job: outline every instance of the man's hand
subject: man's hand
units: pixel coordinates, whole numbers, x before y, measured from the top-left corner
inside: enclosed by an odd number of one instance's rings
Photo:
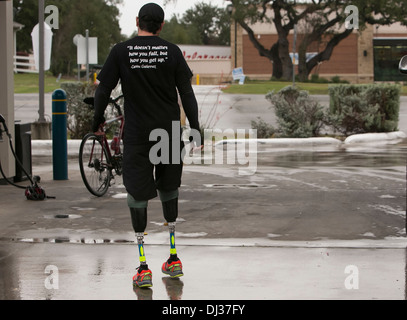
[[[195,153],[203,150],[204,149],[204,145],[203,145],[196,147],[192,148],[192,152]]]
[[[202,152],[203,148],[204,150],[204,145],[201,145],[197,147],[195,144],[196,143],[193,143],[194,147],[192,147],[189,151],[189,155],[190,157],[201,152]]]

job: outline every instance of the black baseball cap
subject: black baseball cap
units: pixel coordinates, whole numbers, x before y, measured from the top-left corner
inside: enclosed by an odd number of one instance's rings
[[[146,3],[140,10],[138,15],[139,19],[148,20],[152,20],[156,22],[163,22],[164,20],[164,12],[162,8],[158,4],[152,3]]]

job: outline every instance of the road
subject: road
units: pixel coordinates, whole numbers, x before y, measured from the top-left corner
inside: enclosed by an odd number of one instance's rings
[[[276,119],[273,111],[270,107],[270,103],[266,100],[264,95],[251,95],[223,94],[218,87],[210,86],[193,86],[195,91],[200,110],[200,122],[207,127],[213,127],[214,123],[217,128],[224,129],[251,129],[251,120],[257,120],[258,116],[271,125],[276,125]],[[15,119],[23,123],[38,121],[38,94],[15,94]],[[402,96],[400,100],[399,129],[407,134],[407,97]],[[45,116],[49,121],[52,117],[52,102],[51,93],[45,95]],[[325,106],[329,106],[329,97],[325,95],[315,95],[314,98]]]

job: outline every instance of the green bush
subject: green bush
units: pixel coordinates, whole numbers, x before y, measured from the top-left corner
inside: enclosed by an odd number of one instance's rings
[[[333,78],[332,76],[330,82],[333,83],[337,83],[335,84],[342,83],[349,83],[349,81],[345,80],[341,80],[339,76],[334,76]]]
[[[309,82],[314,83],[329,83],[329,80],[324,78],[319,77],[319,75],[317,74],[312,74],[310,78]]]
[[[84,97],[93,96],[97,87],[93,84],[90,84],[78,82],[70,82],[68,83],[62,83],[61,88],[66,92],[67,98],[67,117],[68,115],[67,123],[69,135],[71,139],[82,139],[87,133],[91,132],[92,128],[92,123],[94,112],[88,105],[83,102]]]
[[[257,138],[270,138],[276,133],[276,129],[271,125],[267,123],[262,119],[259,117],[258,116],[257,120],[252,120],[251,123],[251,128],[257,130]]]
[[[401,88],[399,85],[387,84],[370,84],[368,85],[337,85],[329,87],[330,103],[329,112],[327,116],[328,122],[335,130],[346,135],[359,133],[376,132],[389,132],[397,130],[398,124],[400,97],[400,92]]]
[[[294,137],[303,138],[315,136],[318,136],[320,130],[324,124],[324,116],[323,107],[316,101],[312,99],[307,91],[301,90],[294,86],[287,86],[279,91],[278,93],[270,92],[265,97],[270,101],[275,110],[279,127],[278,129],[282,137]]]

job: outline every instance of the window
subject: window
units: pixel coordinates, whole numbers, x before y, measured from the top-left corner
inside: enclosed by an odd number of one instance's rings
[[[407,77],[403,75],[398,71],[398,67],[400,59],[405,55],[407,55],[407,38],[376,38],[373,40],[374,54],[374,81],[407,81]]]

